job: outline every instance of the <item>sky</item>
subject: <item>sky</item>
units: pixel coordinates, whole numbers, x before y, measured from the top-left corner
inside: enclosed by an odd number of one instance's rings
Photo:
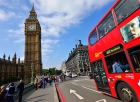
[[[10,59],[11,61],[15,53],[20,60],[24,60],[24,47],[25,42],[24,27],[25,20],[29,17],[29,13],[34,3],[34,7],[37,14],[37,17],[40,23],[42,29],[41,31],[42,37],[41,41],[42,49],[42,57],[43,69],[48,69],[54,67],[55,67],[60,70],[61,68],[62,62],[67,60],[70,52],[75,48],[75,45],[78,44],[78,40],[82,40],[81,41],[83,45],[87,45],[88,43],[88,36],[90,32],[96,25],[113,4],[116,0],[0,0],[0,58],[3,58],[4,52],[7,60],[9,55],[10,55]]]

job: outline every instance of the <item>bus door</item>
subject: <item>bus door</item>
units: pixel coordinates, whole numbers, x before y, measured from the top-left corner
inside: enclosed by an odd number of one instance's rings
[[[92,70],[94,74],[94,78],[95,80],[99,91],[101,91],[105,92],[110,93],[110,89],[108,84],[108,80],[107,80],[105,71],[103,65],[102,61],[100,59],[99,61],[93,62],[92,65]]]

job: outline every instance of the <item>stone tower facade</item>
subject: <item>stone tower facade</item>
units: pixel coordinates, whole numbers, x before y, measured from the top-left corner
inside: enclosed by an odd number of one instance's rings
[[[33,65],[34,74],[34,78],[37,75],[42,75],[42,62],[41,47],[41,27],[39,22],[37,18],[37,15],[34,8],[34,4],[31,10],[28,18],[26,19],[25,24],[25,57],[24,55],[25,59],[24,60],[25,78],[29,79],[27,80],[30,81],[31,75],[31,65]]]

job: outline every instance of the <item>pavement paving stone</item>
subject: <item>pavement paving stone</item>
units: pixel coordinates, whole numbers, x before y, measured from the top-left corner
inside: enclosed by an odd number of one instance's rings
[[[39,87],[36,91],[35,89],[26,94],[22,97],[23,101],[21,102],[59,102],[58,99],[58,98],[56,90],[55,85],[53,82],[52,86],[47,85],[45,88],[46,89],[40,88]],[[17,102],[18,102],[18,100],[14,101]]]

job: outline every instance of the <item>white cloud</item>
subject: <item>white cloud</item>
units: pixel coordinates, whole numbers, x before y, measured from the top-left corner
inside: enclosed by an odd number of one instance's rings
[[[23,10],[29,11],[29,8],[25,5],[23,6],[21,6]]]
[[[42,56],[44,62],[49,60],[50,57],[48,56]]]
[[[14,41],[14,43],[20,43],[25,41],[25,38],[21,37],[23,38],[19,38],[19,39]]]
[[[20,28],[16,30],[14,29],[9,29],[8,32],[10,33],[9,36],[12,37],[18,38],[19,39],[13,42],[17,43],[24,42],[25,38],[24,40],[24,25],[23,21],[18,25],[19,27]]]
[[[47,55],[47,53],[53,52],[53,48],[52,45],[56,44],[60,41],[58,40],[44,39],[46,40],[42,40],[42,55],[45,56]]]
[[[15,30],[11,29],[7,31],[9,32],[11,37],[17,37],[17,38],[25,36],[24,35],[24,28],[19,28],[21,29]]]
[[[10,40],[8,39],[10,38],[6,38],[2,40],[7,41]]]
[[[45,39],[46,40],[42,40],[42,44],[46,43],[45,44],[47,43],[54,44],[55,44],[59,42],[61,40],[57,40]]]
[[[4,6],[4,7],[12,9],[17,7],[19,4],[20,0],[0,0],[0,6]]]
[[[13,12],[6,12],[0,9],[0,20],[5,21],[9,19],[14,16],[15,16],[15,13]]]
[[[20,59],[20,61],[24,61],[24,56],[21,56]]]
[[[37,12],[39,20],[43,26],[42,32],[43,36],[51,36],[58,37],[62,34],[60,33],[66,33],[65,28],[70,27],[74,25],[76,25],[80,23],[82,19],[83,19],[88,15],[95,10],[102,8],[105,5],[112,0],[104,0],[101,2],[97,1],[99,0],[30,0],[31,4],[34,1],[35,5],[35,8]]]
[[[5,6],[9,6],[9,4],[4,1],[6,0],[0,0],[0,5]]]

